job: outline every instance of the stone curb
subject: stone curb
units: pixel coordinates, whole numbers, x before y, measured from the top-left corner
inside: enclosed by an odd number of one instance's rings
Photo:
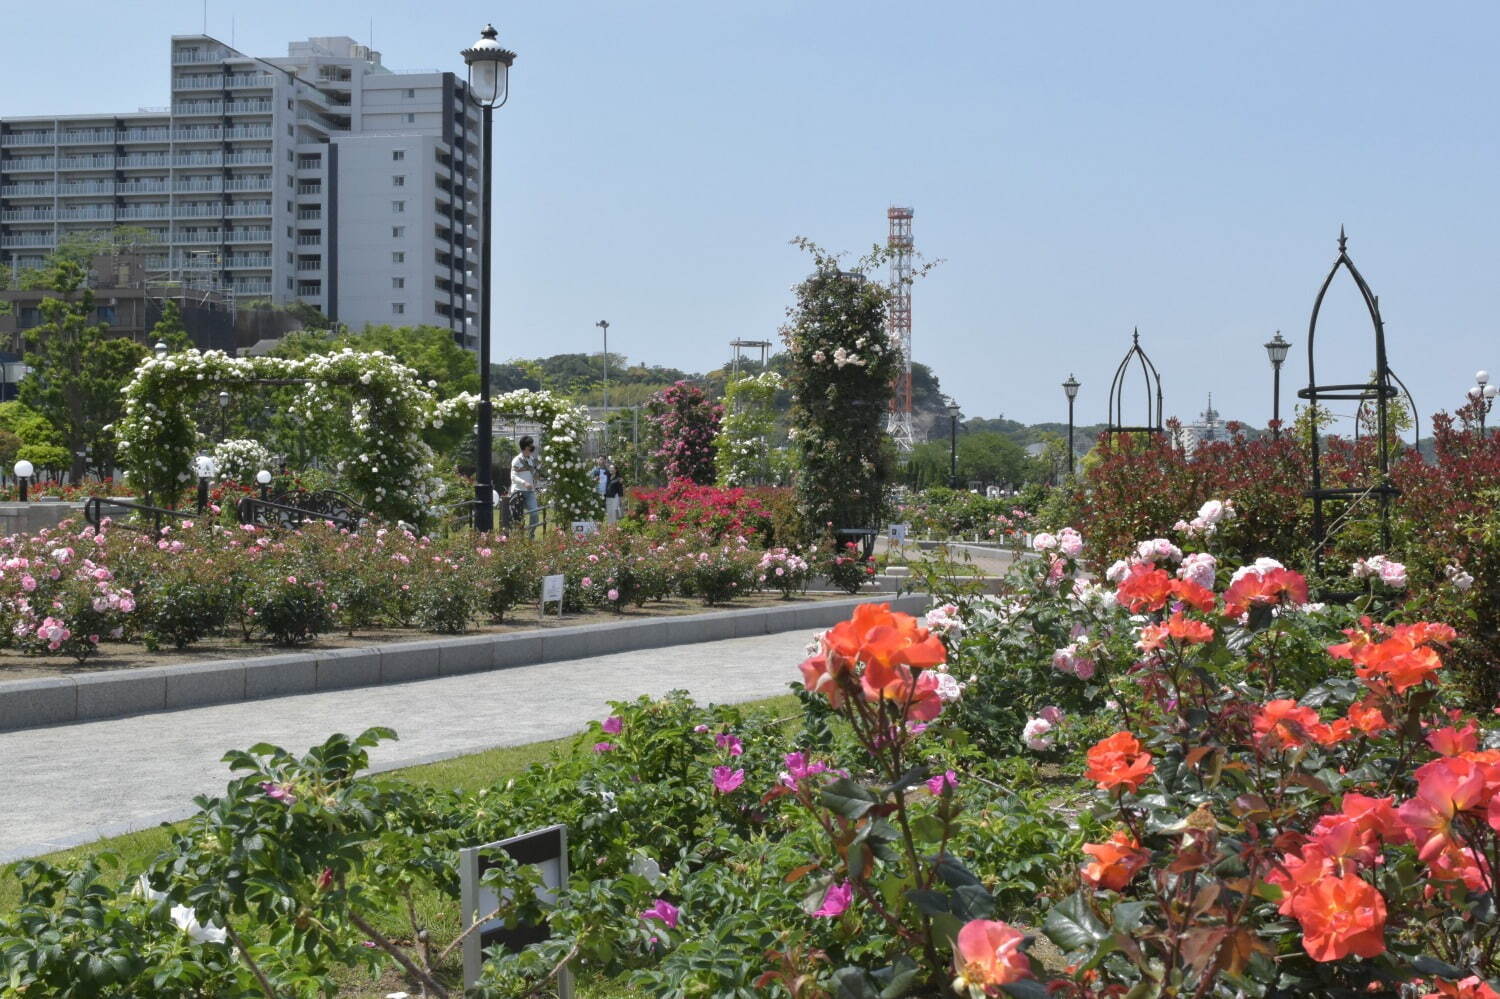
[[[350,649],[323,650],[137,669],[80,677],[60,677],[0,682],[0,732],[314,692],[398,683],[518,666],[798,630],[824,629],[848,617],[853,607],[871,601],[867,596],[847,599],[562,628],[538,632],[444,638]],[[920,593],[884,599],[896,610],[922,615],[930,599]]]

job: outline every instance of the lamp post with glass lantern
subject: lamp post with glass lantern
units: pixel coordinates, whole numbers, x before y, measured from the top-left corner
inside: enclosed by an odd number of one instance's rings
[[[269,487],[272,480],[272,473],[266,469],[260,469],[256,475],[256,480],[260,487],[260,497],[263,502],[269,500]]]
[[[1279,329],[1272,339],[1264,345],[1273,368],[1273,439],[1280,440],[1279,396],[1279,385],[1281,368],[1289,350],[1290,342],[1283,339]]]
[[[1497,386],[1489,382],[1488,374],[1484,369],[1475,373],[1475,383],[1467,392],[1468,397],[1474,405],[1478,416],[1480,437],[1486,435],[1486,418],[1498,393]]]
[[[154,353],[157,359],[163,359],[167,356],[169,349],[167,344],[163,341],[158,341],[153,348]]]
[[[949,488],[958,489],[958,479],[956,465],[956,439],[957,421],[960,411],[960,407],[955,400],[950,398],[947,407],[950,417],[950,467]]]
[[[221,420],[221,428],[220,439],[221,443],[227,439],[227,412],[230,401],[230,396],[227,390],[221,390],[217,396]]]
[[[16,462],[13,467],[13,471],[17,479],[18,485],[18,497],[20,502],[28,502],[28,490],[29,482],[34,474],[33,464],[28,460],[23,459]]]
[[[1075,467],[1074,454],[1074,403],[1081,384],[1071,372],[1069,377],[1062,385],[1068,401],[1068,479],[1074,478]]]
[[[482,220],[481,255],[482,262],[480,307],[481,317],[479,350],[480,386],[476,433],[475,529],[486,533],[494,529],[493,472],[492,468],[493,426],[490,381],[492,202],[492,113],[495,108],[503,106],[508,97],[508,72],[517,54],[498,45],[496,28],[487,23],[478,42],[461,52],[469,70],[468,97],[483,110]]]

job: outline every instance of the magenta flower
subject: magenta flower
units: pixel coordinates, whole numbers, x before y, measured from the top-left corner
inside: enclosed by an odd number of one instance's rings
[[[737,789],[743,784],[745,777],[745,771],[741,769],[731,771],[728,766],[718,766],[713,769],[713,783],[717,792],[726,794],[731,793]]]
[[[812,913],[815,917],[835,918],[843,914],[852,901],[852,885],[848,882],[830,885],[826,893],[820,908]]]
[[[260,787],[267,797],[288,806],[295,804],[296,798],[286,786],[277,784],[273,782],[262,782]]]
[[[930,793],[934,796],[942,796],[946,790],[956,788],[957,784],[956,773],[952,770],[948,770],[943,774],[932,777],[925,782]]]
[[[680,917],[680,909],[663,899],[657,898],[652,907],[640,913],[640,917],[644,920],[656,919],[671,929],[675,929],[678,925]]]
[[[718,748],[727,749],[730,756],[734,757],[742,755],[743,751],[743,743],[739,738],[730,733],[719,733],[715,739],[715,743]]]
[[[623,721],[620,716],[610,715],[601,725],[601,730],[605,733],[611,735],[617,735],[621,733],[623,728]]]
[[[606,742],[598,742],[593,747],[593,751],[596,753],[605,753],[613,751],[616,747],[612,743]]]

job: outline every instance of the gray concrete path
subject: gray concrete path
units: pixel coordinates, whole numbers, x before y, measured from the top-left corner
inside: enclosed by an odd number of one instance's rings
[[[375,724],[392,727],[401,739],[374,749],[371,763],[378,769],[390,769],[489,749],[568,736],[607,714],[607,702],[686,689],[701,703],[733,703],[779,695],[796,679],[811,633],[784,633],[562,661],[403,684],[293,696],[22,731],[0,733],[0,861],[16,860],[191,815],[193,795],[220,792],[231,776],[219,759],[226,750],[266,741],[300,753],[335,732],[355,734]]]

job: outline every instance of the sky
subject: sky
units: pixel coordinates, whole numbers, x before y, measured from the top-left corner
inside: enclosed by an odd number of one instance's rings
[[[464,69],[459,53],[490,19],[517,54],[509,103],[495,114],[495,358],[600,350],[598,319],[609,320],[610,351],[694,372],[724,364],[734,338],[776,340],[795,284],[812,269],[793,236],[857,256],[886,237],[888,205],[912,205],[917,250],[942,262],[913,288],[914,359],[931,366],[967,415],[1037,422],[1066,420],[1062,380],[1076,374],[1080,424],[1105,420],[1110,382],[1135,329],[1161,374],[1167,414],[1192,420],[1211,396],[1224,417],[1261,425],[1271,416],[1271,370],[1262,345],[1278,328],[1294,347],[1283,372],[1283,416],[1307,381],[1308,314],[1346,226],[1350,254],[1381,301],[1392,369],[1410,388],[1422,417],[1460,404],[1477,368],[1500,368],[1496,302],[1497,218],[1500,5],[1487,2],[1256,3],[813,0],[470,3],[419,4],[404,0],[207,0],[207,31],[251,55],[282,55],[289,40],[344,33],[374,43],[391,69]],[[1,20],[0,115],[99,113],[167,103],[169,35],[203,30],[203,0],[5,0]],[[1315,344],[1320,382],[1363,382],[1374,368],[1374,338],[1351,285],[1341,279],[1329,294]],[[1134,383],[1124,397],[1126,424],[1142,421],[1145,398]]]

